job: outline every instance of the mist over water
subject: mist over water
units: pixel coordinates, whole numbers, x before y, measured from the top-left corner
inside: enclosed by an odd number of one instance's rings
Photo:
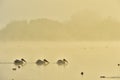
[[[35,64],[27,64],[23,67],[22,68],[15,71],[12,71],[12,68],[15,67],[14,64],[0,64],[0,80],[13,80],[11,79],[18,80],[96,80],[101,80],[100,77],[101,76],[103,75],[108,76],[119,76],[120,72],[119,71],[120,68],[116,65],[118,64],[120,60],[119,55],[120,51],[120,42],[1,42],[0,49],[0,62],[12,62],[16,59],[18,59],[23,58],[27,60],[27,62],[34,62],[38,59],[42,59],[46,58],[51,63],[47,66],[38,66]],[[60,66],[54,63],[59,59],[63,59],[63,58],[67,59],[69,62],[69,63],[66,67]],[[81,76],[80,72],[84,72],[84,76]]]
[[[0,80],[101,80],[100,76],[106,76],[105,80],[111,79],[111,80],[120,78],[120,34],[120,9],[120,4],[118,0],[0,0]],[[4,63],[13,63],[17,59],[21,59],[21,58],[25,59],[28,63],[15,71],[16,67],[18,67],[13,64],[1,64]],[[46,59],[51,63],[46,66],[38,66],[34,63],[39,59]],[[60,59],[66,59],[70,63],[66,66],[59,66],[55,63]],[[80,75],[82,71],[85,75]]]

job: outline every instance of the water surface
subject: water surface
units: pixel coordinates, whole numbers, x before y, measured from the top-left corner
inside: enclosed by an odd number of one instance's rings
[[[47,66],[46,67],[42,66],[40,67],[34,64],[28,64],[26,65],[22,68],[16,71],[12,71],[12,68],[15,67],[13,64],[0,64],[0,80],[13,80],[11,79],[18,80],[101,80],[100,77],[101,75],[110,76],[120,76],[120,67],[117,66],[118,63],[120,63],[120,42],[0,42],[0,62],[12,62],[16,59],[23,58],[27,60],[29,62],[34,62],[38,59],[42,59],[45,58],[50,61],[50,64]],[[55,63],[58,59],[62,59],[65,58],[69,61],[69,65],[65,67],[61,66],[59,66],[56,64]],[[85,73],[83,77],[79,73],[83,71]]]

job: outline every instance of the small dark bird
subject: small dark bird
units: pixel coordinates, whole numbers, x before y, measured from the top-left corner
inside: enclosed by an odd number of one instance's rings
[[[81,73],[82,77],[84,74],[82,71]]]
[[[18,66],[18,68],[21,68],[21,66]]]
[[[17,68],[13,68],[11,69],[15,71],[16,69]]]
[[[100,76],[100,78],[107,78],[104,76]]]

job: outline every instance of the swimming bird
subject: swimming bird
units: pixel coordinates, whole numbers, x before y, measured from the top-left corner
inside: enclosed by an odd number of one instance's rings
[[[23,58],[20,60],[16,59],[14,62],[14,65],[18,66],[19,69],[21,67],[19,66],[23,66],[27,63],[26,62]]]
[[[100,76],[100,78],[106,78],[106,76]]]
[[[59,66],[64,65],[64,66],[68,64],[68,61],[65,59],[61,60],[59,60],[56,62]]]
[[[16,71],[16,68],[12,68],[13,71]]]
[[[84,72],[81,72],[82,77],[84,74]]]
[[[34,63],[37,63],[35,64],[39,66],[44,65],[45,66],[49,64],[49,61],[45,59],[41,60],[39,59]]]

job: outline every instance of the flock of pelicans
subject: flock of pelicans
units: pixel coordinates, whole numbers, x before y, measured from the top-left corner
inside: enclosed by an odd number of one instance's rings
[[[27,62],[25,59],[21,58],[22,59],[17,59],[14,61],[14,65],[18,67],[17,68],[20,68],[28,63]],[[42,59],[38,59],[36,62],[32,62],[34,63],[38,66],[43,66],[41,65],[47,66],[50,62],[46,59],[40,60]],[[68,63],[69,62],[65,59],[60,59],[62,60],[57,60],[56,64],[60,66],[66,66]],[[14,68],[11,70],[16,70],[16,68]]]
[[[18,69],[22,67],[28,63],[25,59],[22,58],[20,59],[13,60],[15,61],[11,64],[15,64],[13,65],[17,66],[17,68],[12,68],[12,70],[16,71],[17,69],[18,68]],[[47,59],[40,60],[42,59],[37,59],[39,60],[35,60],[37,61],[32,63],[34,63],[38,66],[43,66],[41,65],[46,66],[50,63]],[[64,66],[68,65],[68,61],[65,59],[59,59],[61,60],[57,60],[56,63],[58,66]],[[101,76],[99,77],[102,78],[120,78],[120,77],[116,77],[112,76],[114,77]],[[83,76],[84,74],[84,72],[79,73]],[[120,64],[117,65],[120,66]],[[1,64],[2,64],[4,63],[0,63]]]
[[[17,58],[14,62],[14,65],[18,67],[17,68],[20,68],[26,64],[27,64],[27,61],[25,59],[21,58],[20,60],[18,59]],[[50,62],[46,59],[40,60],[42,59],[38,59],[36,62],[32,62],[34,63],[38,66],[40,66],[44,65],[45,66],[49,64]],[[59,66],[66,66],[68,63],[69,62],[65,59],[59,59],[61,60],[57,60],[56,64]],[[100,76],[100,78],[120,78],[120,77],[110,77],[104,76]],[[84,72],[79,73],[83,76],[84,74]],[[16,70],[16,68],[14,68],[11,70]],[[117,65],[120,66],[120,64]]]
[[[20,68],[27,64],[27,61],[25,59],[21,58],[22,59],[18,59],[14,60],[14,63],[13,63],[16,67],[17,65],[17,68],[12,68],[12,70],[16,71],[18,67],[19,69]],[[50,62],[46,59],[40,60],[42,59],[38,59],[36,62],[32,62],[34,63],[38,66],[43,66],[41,65],[45,66],[49,64]],[[64,66],[64,68],[67,64],[68,66],[68,61],[65,59],[59,59],[61,60],[57,60],[56,64],[59,66]],[[82,77],[84,74],[82,71],[81,73]],[[14,80],[13,78],[12,80]]]

